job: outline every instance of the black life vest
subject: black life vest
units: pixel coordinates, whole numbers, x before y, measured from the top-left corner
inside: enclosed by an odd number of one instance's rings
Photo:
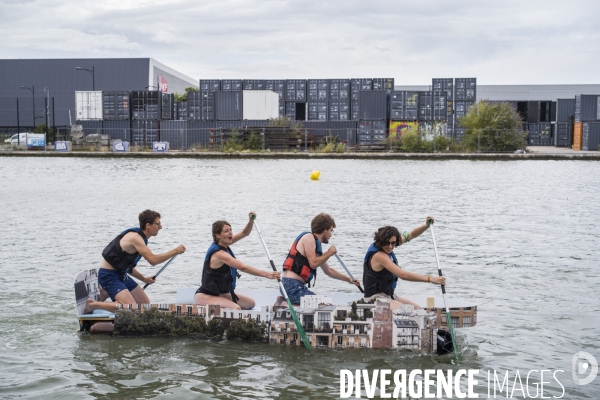
[[[237,269],[233,268],[226,264],[224,264],[217,269],[210,268],[210,261],[213,254],[220,250],[225,251],[235,258],[235,256],[230,248],[217,245],[218,244],[212,243],[208,250],[204,262],[201,285],[197,292],[215,296],[227,293],[230,293],[233,301],[237,304],[238,297],[235,295],[234,288],[234,278],[237,274]]]
[[[143,239],[147,246],[148,240],[140,228],[131,228],[122,232],[106,246],[102,253],[103,258],[107,261],[109,265],[120,272],[127,273],[136,266],[141,257],[138,251],[132,254],[126,252],[121,248],[120,241],[128,232],[137,232]]]
[[[283,266],[284,270],[290,270],[298,275],[308,283],[308,287],[311,287],[311,280],[313,280],[313,286],[316,282],[317,270],[310,267],[308,259],[303,255],[298,252],[297,247],[298,242],[305,234],[311,234],[311,232],[302,232],[295,240],[284,262]],[[318,257],[322,255],[322,248],[321,243],[313,233],[315,241],[315,251]]]
[[[379,293],[383,293],[393,298],[398,278],[398,277],[386,269],[384,268],[378,272],[374,271],[371,267],[371,260],[374,254],[380,251],[373,243],[369,248],[365,256],[363,268],[363,274],[364,296],[369,297]],[[387,256],[398,266],[398,261],[393,251]]]

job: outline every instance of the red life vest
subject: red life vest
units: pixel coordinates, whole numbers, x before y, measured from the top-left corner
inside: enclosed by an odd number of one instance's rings
[[[297,247],[298,241],[305,235],[311,232],[302,232],[295,240],[283,265],[284,270],[290,270],[298,275],[307,282],[309,287],[311,286],[310,281],[314,279],[316,282],[316,270],[311,268],[308,259],[303,255],[298,252]],[[318,257],[322,255],[322,250],[320,241],[313,235],[315,242],[315,251]]]

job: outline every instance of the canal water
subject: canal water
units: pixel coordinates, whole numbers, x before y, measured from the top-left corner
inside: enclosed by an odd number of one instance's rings
[[[501,380],[507,375],[512,397],[596,398],[600,388],[600,376],[585,386],[573,381],[573,355],[582,350],[600,360],[600,324],[599,267],[600,163],[583,161],[418,161],[390,160],[249,160],[17,158],[0,157],[0,194],[2,214],[0,233],[0,398],[84,399],[88,398],[321,399],[340,398],[340,370],[374,370],[479,369],[475,391],[481,399],[488,396],[487,372]],[[181,243],[188,248],[147,291],[153,303],[174,302],[177,288],[200,285],[203,256],[211,241],[210,226],[217,219],[227,219],[236,231],[244,228],[249,210],[255,212],[274,260],[280,266],[296,234],[309,228],[312,217],[320,212],[330,213],[338,224],[331,242],[354,275],[362,278],[362,259],[377,227],[390,224],[407,231],[423,223],[427,215],[436,217],[435,232],[449,297],[461,297],[478,304],[477,326],[457,331],[461,362],[453,366],[451,356],[438,356],[407,351],[362,349],[330,350],[228,342],[215,343],[195,338],[122,338],[78,335],[72,280],[79,271],[100,266],[101,250],[123,229],[137,224],[137,214],[147,208],[161,212],[163,228],[149,245],[154,252],[166,251]],[[402,268],[422,274],[435,274],[437,269],[429,231],[396,251]],[[269,270],[269,265],[256,232],[233,247],[237,257],[251,266]],[[439,286],[400,281],[397,293],[404,295],[439,295]],[[356,288],[320,274],[315,291],[323,293],[334,291],[354,292]],[[237,285],[253,288],[275,288],[277,283],[245,274]],[[148,276],[159,269],[142,261],[138,269]],[[312,170],[322,171],[319,182],[308,179]],[[333,259],[330,265],[342,271]]]

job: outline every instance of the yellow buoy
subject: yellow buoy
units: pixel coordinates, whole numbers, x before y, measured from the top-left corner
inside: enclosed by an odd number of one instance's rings
[[[312,171],[310,177],[311,180],[319,180],[320,175],[320,171]]]

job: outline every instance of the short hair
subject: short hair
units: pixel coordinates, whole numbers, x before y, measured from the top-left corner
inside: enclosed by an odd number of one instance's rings
[[[321,234],[325,230],[327,230],[331,228],[335,228],[336,226],[334,219],[328,214],[324,213],[321,213],[314,217],[311,223],[311,232],[315,234]]]
[[[390,226],[385,226],[378,229],[374,234],[374,243],[376,247],[381,251],[382,247],[388,244],[390,239],[395,236],[397,241],[395,248],[400,245],[401,236],[397,228]]]
[[[218,220],[212,224],[212,232],[213,240],[215,244],[218,244],[218,240],[216,236],[217,234],[221,234],[223,227],[227,225],[231,227],[231,224],[224,220]]]
[[[146,225],[149,224],[153,224],[157,218],[161,218],[161,216],[158,212],[147,209],[140,213],[138,218],[139,218],[140,229],[142,230],[146,229]]]

